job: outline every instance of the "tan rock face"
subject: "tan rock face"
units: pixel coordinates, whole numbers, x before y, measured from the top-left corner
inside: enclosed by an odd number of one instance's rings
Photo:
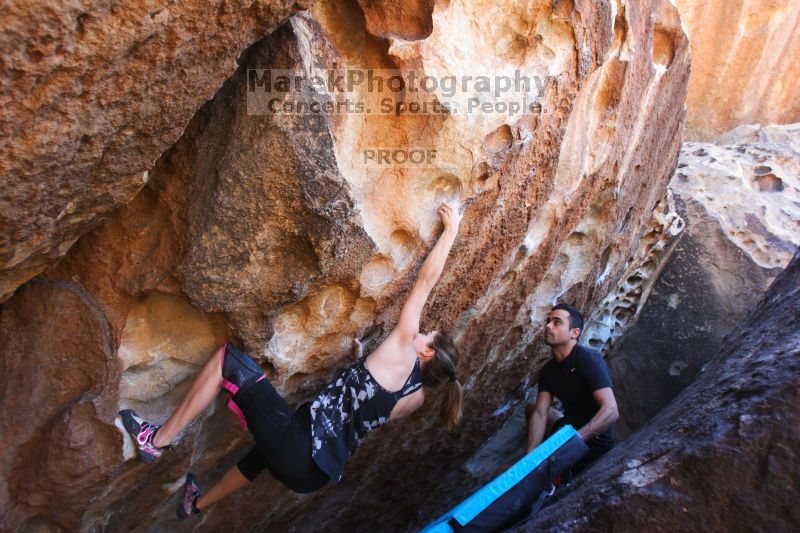
[[[192,376],[205,364],[209,351],[227,341],[227,324],[222,317],[204,315],[180,298],[157,292],[148,293],[130,309],[121,336],[117,356],[122,373],[119,385],[120,408],[134,408],[141,415],[147,417],[158,416],[161,410],[174,409],[180,400],[175,387],[187,378]],[[159,400],[169,394],[169,399]]]
[[[319,3],[247,50],[238,70],[194,117],[177,143],[158,160],[140,194],[79,242],[59,264],[45,272],[46,283],[73,283],[91,295],[107,325],[115,365],[100,389],[115,400],[97,415],[112,436],[113,413],[121,406],[142,406],[157,423],[165,419],[197,368],[227,333],[268,369],[271,379],[292,403],[306,398],[348,362],[351,337],[377,325],[385,336],[394,324],[415,272],[441,229],[434,210],[443,198],[458,204],[465,214],[458,240],[422,319],[423,330],[442,328],[453,332],[462,354],[459,374],[466,387],[465,424],[449,435],[436,425],[436,396],[408,422],[379,430],[355,456],[340,487],[299,498],[265,475],[250,488],[208,512],[203,527],[270,529],[358,529],[367,515],[377,528],[398,528],[410,523],[443,470],[455,470],[506,417],[492,415],[516,388],[522,396],[544,359],[540,339],[541,319],[556,299],[567,299],[586,309],[595,307],[620,285],[661,202],[660,235],[645,242],[667,248],[671,216],[663,201],[678,152],[688,71],[688,45],[674,7],[668,2],[544,2],[473,4],[454,2],[433,7],[429,35],[414,25],[428,17],[419,5],[379,26],[370,5],[362,12],[355,4]],[[69,530],[97,523],[111,530],[135,529],[145,520],[156,528],[174,528],[173,508],[181,476],[191,467],[208,487],[246,443],[234,420],[213,405],[184,435],[158,468],[123,462],[127,453],[122,438],[100,441],[98,455],[121,468],[84,491],[92,499],[81,516],[61,515],[46,505],[33,510],[25,504],[39,493],[37,487],[13,486],[7,501],[15,510],[9,528],[41,519]],[[329,70],[366,68],[436,78],[527,73],[531,79],[531,104],[523,115],[510,112],[511,94],[486,95],[474,86],[451,92],[444,86],[424,95],[356,87],[354,91],[314,90],[307,81],[276,98],[279,105],[360,102],[375,106],[374,112],[268,114],[251,106],[258,87],[248,70],[276,69],[306,78]],[[365,157],[369,150],[409,149],[434,150],[435,157],[416,165],[393,156],[377,161]],[[377,112],[386,97],[393,111],[402,103],[436,101],[451,111],[421,113]],[[27,284],[2,310],[30,305]],[[15,336],[26,340],[39,325],[14,322]],[[471,97],[494,111],[467,113]],[[32,436],[24,445],[43,445],[45,436]],[[59,370],[66,375],[82,370],[64,363]],[[87,335],[97,335],[98,326],[87,325]]]
[[[194,113],[235,70],[237,57],[245,48],[268,33],[296,9],[291,2],[189,1],[163,5],[156,2],[128,2],[117,4],[87,1],[74,3],[16,2],[5,4],[0,12],[2,67],[0,77],[0,174],[3,178],[3,192],[0,196],[0,302],[7,298],[20,285],[62,257],[82,234],[97,226],[103,216],[128,201],[142,188],[156,159],[175,142]]]
[[[743,124],[786,124],[800,121],[800,83],[796,74],[800,58],[800,4],[793,0],[777,0],[766,2],[751,0],[676,0],[676,4],[691,44],[692,70],[686,102],[687,108],[686,139],[694,141],[711,141],[728,130]]]
[[[800,145],[800,124],[784,126],[743,126],[728,133],[716,144],[688,142],[683,145],[679,165],[670,187],[675,194],[684,199],[696,201],[719,225],[726,237],[749,256],[756,264],[765,269],[785,268],[800,243],[800,161],[797,156]]]

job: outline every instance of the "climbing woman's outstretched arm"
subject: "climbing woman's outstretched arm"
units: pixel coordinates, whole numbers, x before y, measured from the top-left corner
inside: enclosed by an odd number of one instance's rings
[[[437,211],[444,225],[444,230],[433,248],[425,260],[418,274],[417,278],[401,311],[399,322],[392,333],[399,336],[403,341],[408,340],[419,331],[419,324],[422,310],[432,289],[438,280],[443,270],[447,258],[456,238],[461,217],[457,210],[446,202],[441,204]]]

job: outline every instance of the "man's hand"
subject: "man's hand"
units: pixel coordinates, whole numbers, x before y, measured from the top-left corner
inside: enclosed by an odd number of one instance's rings
[[[457,232],[461,220],[461,216],[459,212],[447,202],[443,202],[437,210],[444,226],[444,230],[447,231]]]

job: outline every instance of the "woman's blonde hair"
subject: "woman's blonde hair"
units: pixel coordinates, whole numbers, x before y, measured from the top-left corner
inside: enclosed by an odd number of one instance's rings
[[[434,348],[435,356],[424,365],[422,371],[423,384],[427,386],[436,387],[446,384],[447,388],[441,410],[442,421],[448,429],[452,429],[460,423],[462,411],[463,395],[463,388],[456,376],[456,367],[459,357],[458,351],[449,335],[438,331],[429,347]]]

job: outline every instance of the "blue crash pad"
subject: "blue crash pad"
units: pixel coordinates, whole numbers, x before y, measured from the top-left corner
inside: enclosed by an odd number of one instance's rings
[[[450,511],[422,530],[422,533],[452,533],[452,528],[447,524],[452,518],[460,525],[465,526],[500,497],[516,485],[529,474],[578,433],[572,426],[566,425],[500,475]]]

